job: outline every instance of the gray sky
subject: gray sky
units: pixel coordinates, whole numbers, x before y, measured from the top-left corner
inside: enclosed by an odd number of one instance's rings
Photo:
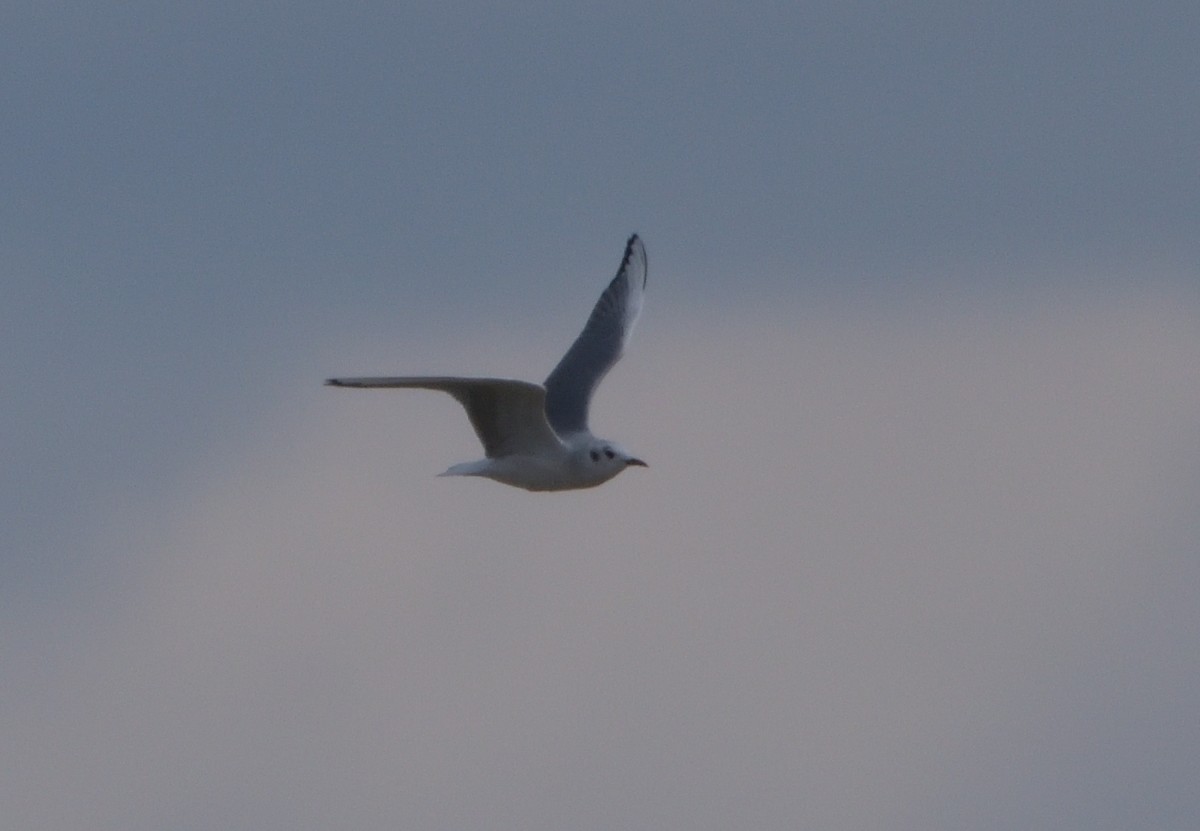
[[[105,10],[46,2],[0,12],[3,220],[0,224],[3,491],[0,511],[0,803],[15,828],[795,829],[1191,828],[1197,815],[1200,534],[1200,165],[1200,12],[1193,3],[574,5],[216,4],[190,10],[139,2]],[[431,372],[543,378],[580,328],[633,230],[645,236],[651,269],[646,311],[629,355],[601,387],[593,423],[651,464],[592,492],[538,495],[433,475],[480,452],[464,416],[444,395],[333,392],[319,385],[328,374]]]

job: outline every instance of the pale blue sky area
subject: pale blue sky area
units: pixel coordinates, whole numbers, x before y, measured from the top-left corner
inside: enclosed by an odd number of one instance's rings
[[[55,702],[89,724],[112,714],[71,695],[74,669],[45,669],[38,654],[83,651],[89,616],[40,632],[64,607],[168,609],[177,577],[209,551],[239,551],[230,561],[279,565],[265,550],[184,531],[214,515],[231,481],[255,480],[245,504],[266,503],[263,533],[292,526],[293,496],[305,529],[322,515],[324,475],[350,489],[356,471],[328,450],[305,454],[317,425],[350,455],[364,418],[388,452],[359,455],[377,486],[415,488],[458,526],[494,494],[429,478],[472,442],[411,438],[407,423],[430,423],[427,401],[334,397],[319,384],[329,374],[472,372],[542,379],[577,332],[633,230],[645,237],[651,267],[646,316],[628,360],[605,383],[606,428],[652,464],[568,505],[581,510],[634,494],[622,511],[678,510],[681,529],[720,488],[708,467],[671,479],[674,440],[691,466],[711,447],[738,444],[733,459],[772,459],[781,441],[827,490],[779,504],[766,494],[799,487],[786,476],[727,527],[743,529],[723,553],[805,564],[807,553],[875,550],[867,525],[834,523],[814,537],[803,515],[876,517],[930,576],[972,561],[969,539],[1003,553],[1061,550],[1057,542],[1017,543],[1042,514],[1018,494],[1047,492],[1079,524],[1046,532],[1082,557],[1049,576],[1069,597],[1045,596],[1045,609],[1083,610],[1062,642],[1074,657],[1104,655],[1080,619],[1152,655],[1147,694],[1080,680],[1105,663],[1059,672],[1063,655],[999,650],[1015,675],[1056,667],[1002,701],[1024,713],[1070,713],[1073,691],[1101,685],[1096,719],[1124,704],[1161,722],[1123,758],[1124,734],[1040,738],[1037,719],[1006,738],[998,715],[991,750],[972,757],[969,742],[924,747],[930,779],[920,783],[870,750],[872,732],[780,725],[837,757],[823,768],[746,716],[745,744],[721,729],[674,752],[693,684],[706,720],[743,694],[779,718],[798,689],[729,642],[715,665],[751,679],[748,691],[670,661],[623,666],[603,638],[675,648],[694,631],[668,614],[685,606],[701,631],[723,632],[672,592],[689,585],[776,646],[794,642],[754,610],[782,599],[770,568],[730,595],[720,555],[689,577],[687,552],[703,544],[653,527],[647,554],[686,570],[678,584],[656,573],[641,590],[646,639],[579,619],[591,602],[605,620],[627,574],[615,565],[598,597],[569,586],[585,654],[680,708],[652,738],[594,719],[567,736],[596,744],[596,759],[565,766],[550,728],[530,750],[549,778],[522,780],[530,813],[509,804],[479,759],[389,756],[379,769],[452,797],[455,782],[472,790],[480,814],[411,814],[367,786],[332,797],[364,808],[363,828],[701,828],[706,814],[737,825],[740,814],[690,813],[721,772],[693,761],[709,749],[747,776],[735,791],[796,788],[741,824],[756,828],[1184,828],[1200,806],[1183,781],[1142,779],[1159,740],[1193,723],[1195,694],[1171,711],[1167,691],[1200,681],[1173,651],[1199,620],[1179,596],[1153,621],[1156,594],[1196,575],[1194,361],[1200,346],[1200,8],[1194,2],[664,3],[27,3],[0,12],[0,379],[1,383],[0,598],[22,676],[0,715],[35,712],[22,736],[41,747],[45,782],[111,789],[99,828],[311,828],[283,796],[322,776],[320,740],[268,732],[243,781],[275,753],[300,755],[307,767],[254,793],[218,776],[191,790],[175,780],[205,767],[165,767],[166,796],[147,812],[134,783],[91,778],[55,730]],[[855,466],[827,448],[907,448],[922,440],[947,465],[881,475],[927,516],[907,522],[869,462]],[[693,358],[728,340],[742,350],[728,368],[771,389],[773,416],[748,433],[730,426],[760,404],[737,400]],[[335,528],[366,528],[361,545],[405,560],[405,544],[375,522],[395,509],[364,499],[306,533],[353,547]],[[1092,536],[1115,547],[1096,593],[1136,584],[1113,619],[1071,588]],[[495,659],[548,678],[544,706],[568,726],[574,677],[543,654],[518,650]],[[697,391],[687,444],[657,424],[656,370]],[[973,532],[948,533],[937,510],[983,469],[996,478]],[[342,651],[307,657],[302,671],[360,678],[361,666],[391,654],[386,636],[360,651],[349,634]],[[419,747],[476,746],[470,713],[483,697],[446,710],[449,738],[425,723]],[[879,774],[878,813],[801,798],[855,786]],[[977,582],[967,569],[955,586],[991,610],[1029,571]],[[442,678],[429,643],[420,684],[430,702],[474,676],[472,660]],[[905,754],[903,723],[934,724],[893,701],[878,727],[896,761]],[[973,688],[953,673],[970,640],[940,652],[932,672],[967,702]],[[835,441],[810,424],[809,387],[838,400]],[[216,619],[230,585],[214,577],[181,602]],[[148,611],[145,626],[108,620],[112,656],[163,622]],[[514,547],[575,556],[570,525]],[[539,718],[527,695],[503,684],[495,714]],[[65,819],[26,787],[27,828]],[[356,696],[351,682],[310,714],[336,720]],[[645,762],[647,793],[619,775],[622,753]],[[1144,505],[1113,534],[1097,506]],[[937,596],[928,626],[956,627],[958,607]],[[843,668],[882,660],[834,637]],[[173,747],[149,722],[129,754]],[[257,684],[216,661],[232,700]],[[1028,798],[1009,806],[985,784],[991,772]],[[539,600],[510,586],[504,602],[517,620]],[[671,498],[680,480],[714,483],[687,505]],[[434,580],[453,604],[463,564]],[[8,737],[0,795],[21,765]],[[482,527],[454,544],[495,543],[505,532]],[[549,504],[527,496],[498,513],[540,512]],[[1151,577],[1123,572],[1136,553],[1156,565]],[[962,444],[919,433],[920,413]],[[552,811],[534,782],[553,781],[562,806]],[[859,726],[875,712],[870,698],[844,716]],[[637,723],[656,711],[626,689]],[[1065,496],[1116,476],[1101,497]],[[79,734],[119,749],[124,732]],[[1049,778],[1007,780],[1009,762]],[[220,736],[219,706],[195,731]],[[528,562],[550,597],[564,586]],[[437,411],[461,439],[458,411]],[[978,724],[965,702],[956,727]],[[414,469],[413,444],[434,458]],[[155,681],[139,688],[153,710]],[[1074,765],[1094,751],[1104,765]]]

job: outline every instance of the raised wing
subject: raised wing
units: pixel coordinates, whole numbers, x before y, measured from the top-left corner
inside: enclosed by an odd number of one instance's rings
[[[328,379],[326,385],[354,388],[421,388],[447,392],[463,405],[489,459],[516,454],[525,454],[560,448],[561,443],[545,417],[545,389],[538,385],[516,380],[481,378],[439,377],[362,377]]]
[[[641,311],[647,278],[647,258],[641,239],[635,234],[628,239],[619,270],[596,304],[582,332],[545,382],[546,396],[545,410],[550,426],[561,436],[588,429],[588,410],[591,396],[603,378],[621,356],[631,337],[634,326]]]

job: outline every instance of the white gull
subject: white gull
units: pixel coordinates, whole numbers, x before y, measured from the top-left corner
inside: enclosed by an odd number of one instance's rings
[[[532,491],[554,491],[594,487],[608,481],[629,466],[647,466],[615,443],[595,437],[588,428],[588,410],[592,393],[621,356],[630,339],[642,307],[647,277],[647,258],[641,239],[635,234],[628,238],[619,270],[597,302],[581,334],[542,385],[510,379],[427,376],[331,378],[327,385],[356,388],[420,388],[446,391],[462,404],[485,450],[486,458],[451,466],[442,476],[480,476]]]

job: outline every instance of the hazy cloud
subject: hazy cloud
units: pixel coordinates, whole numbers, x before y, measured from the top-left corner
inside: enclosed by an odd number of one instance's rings
[[[1195,819],[1197,583],[1197,147],[1200,143],[1200,6],[1183,0],[1134,5],[1033,4],[443,5],[305,1],[284,6],[30,3],[1,12],[4,222],[0,223],[0,431],[6,476],[0,479],[0,795],[6,823],[22,828],[723,828],[1191,828]],[[463,416],[445,396],[340,394],[318,386],[325,375],[399,370],[543,377],[575,334],[632,230],[648,240],[652,291],[632,356],[603,388],[594,422],[652,464],[594,492],[540,497],[432,475],[479,452]]]
[[[483,482],[437,480],[431,474],[477,453],[465,420],[448,397],[293,393],[181,492],[126,507],[96,544],[132,550],[120,583],[50,617],[7,623],[3,737],[6,817],[20,827],[490,828],[1101,827],[1185,827],[1197,809],[1186,771],[1195,770],[1196,630],[1194,530],[1200,330],[1196,306],[1151,292],[1141,298],[1076,298],[1042,310],[954,308],[891,323],[848,311],[795,321],[773,313],[737,316],[697,337],[695,323],[657,321],[605,386],[597,425],[645,455],[652,464],[593,492],[535,496]]]

